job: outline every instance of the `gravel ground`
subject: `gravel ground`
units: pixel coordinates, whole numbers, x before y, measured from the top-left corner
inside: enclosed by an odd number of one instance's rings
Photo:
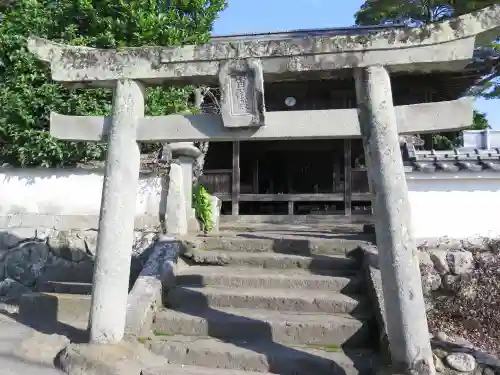
[[[465,276],[457,283],[455,293],[434,297],[434,308],[428,315],[429,325],[432,332],[443,332],[450,336],[460,336],[478,348],[500,357],[500,255],[497,251],[495,258],[484,261],[479,254],[475,252],[476,268],[472,273]]]

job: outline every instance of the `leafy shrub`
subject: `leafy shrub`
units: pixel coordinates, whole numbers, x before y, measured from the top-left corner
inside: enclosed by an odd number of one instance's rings
[[[193,187],[193,205],[195,209],[196,216],[202,226],[202,230],[205,232],[209,232],[213,229],[212,214],[212,208],[211,204],[210,195],[207,191],[201,184],[198,184]]]
[[[33,35],[68,44],[102,48],[130,47],[149,45],[175,45],[204,43],[209,39],[211,28],[218,14],[226,5],[226,0],[135,0],[129,1],[107,0],[18,0],[0,3],[0,99],[0,164],[7,163],[17,166],[61,166],[102,159],[105,151],[105,144],[59,141],[49,134],[49,120],[51,111],[69,115],[111,115],[112,91],[107,89],[70,89],[52,81],[48,66],[37,60],[27,49],[26,38]],[[147,90],[146,115],[163,115],[191,110],[187,99],[192,92],[191,87],[179,88],[154,87]]]

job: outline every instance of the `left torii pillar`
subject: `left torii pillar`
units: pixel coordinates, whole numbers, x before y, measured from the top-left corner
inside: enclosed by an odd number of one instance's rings
[[[108,141],[108,151],[103,184],[92,292],[92,301],[90,315],[90,342],[98,344],[111,344],[120,342],[124,336],[134,230],[134,224],[140,167],[140,154],[137,138],[139,123],[144,117],[145,103],[145,90],[140,80],[106,76],[102,69],[106,70],[109,64],[105,57],[103,61],[96,61],[95,50],[91,48],[66,46],[30,37],[27,48],[41,60],[50,63],[53,78],[71,85],[80,82],[99,87],[110,87],[114,89],[113,98],[112,116],[105,119],[103,125],[107,134],[97,141]],[[95,141],[90,135],[92,127],[85,125],[55,136],[61,139]],[[70,116],[69,124],[78,118],[88,120],[91,116]]]
[[[92,343],[116,343],[122,340],[124,334],[134,230],[134,223],[140,166],[140,152],[136,138],[138,122],[144,115],[144,90],[140,82],[128,79],[117,81],[114,91],[112,119],[108,142],[108,152],[103,185],[99,226],[92,293],[92,303],[90,315],[90,337]]]

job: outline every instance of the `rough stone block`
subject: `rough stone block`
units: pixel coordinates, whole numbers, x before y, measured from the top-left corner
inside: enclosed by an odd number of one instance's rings
[[[164,292],[174,285],[177,259],[180,253],[181,243],[170,237],[163,237],[157,241],[153,250],[145,265],[128,296],[128,300],[125,332],[130,335],[141,336],[145,336],[149,335],[153,321],[154,316],[158,308],[162,303],[162,296]]]
[[[19,313],[23,321],[43,324],[43,323],[72,322],[83,322],[88,321],[91,303],[91,297],[87,295],[76,295],[48,293],[31,293],[22,295],[20,303]]]
[[[186,198],[184,192],[182,167],[178,164],[172,162],[169,177],[168,193],[166,207],[166,230],[168,235],[180,235],[178,236],[186,235],[188,231],[186,206],[185,202]]]
[[[259,127],[265,125],[264,86],[262,65],[259,60],[248,59],[248,60],[229,61],[221,63],[219,74],[219,80],[221,92],[221,113],[224,125],[226,127],[236,128],[241,127]]]
[[[121,342],[122,343],[111,345],[85,344],[71,344],[64,349],[57,358],[58,367],[67,374],[74,375],[80,374],[91,375],[140,375],[143,369],[150,367],[158,367],[167,365],[167,360],[151,353],[139,343]]]
[[[210,196],[211,202],[211,207],[212,213],[211,217],[212,223],[212,232],[218,232],[219,230],[220,215],[221,211],[222,202],[218,197],[214,196]]]
[[[456,275],[466,274],[474,269],[474,258],[471,252],[467,251],[453,251],[448,253],[446,259],[449,265],[451,272]]]
[[[447,250],[444,250],[437,249],[433,250],[430,250],[429,253],[434,264],[435,269],[442,275],[446,274],[450,272],[450,270],[447,258]]]

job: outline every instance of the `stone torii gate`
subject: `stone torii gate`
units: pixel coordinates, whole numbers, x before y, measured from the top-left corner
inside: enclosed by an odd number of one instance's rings
[[[29,49],[40,59],[50,64],[53,79],[62,83],[114,88],[113,116],[67,116],[51,113],[51,134],[60,139],[75,141],[107,141],[109,146],[104,180],[91,310],[91,341],[95,343],[114,343],[123,339],[133,231],[135,198],[139,173],[139,149],[136,141],[166,142],[295,139],[321,139],[362,137],[368,165],[383,286],[388,333],[394,368],[404,371],[427,364],[429,373],[434,373],[434,368],[410,217],[410,210],[398,134],[434,132],[458,129],[472,122],[472,102],[464,100],[393,107],[390,73],[404,71],[440,71],[461,70],[469,63],[476,45],[490,40],[500,29],[500,6],[492,6],[470,15],[420,28],[392,29],[354,35],[327,35],[304,38],[278,37],[216,40],[201,46],[129,48],[115,50],[104,50],[63,45],[36,38],[29,39]],[[341,109],[279,112],[265,112],[264,82],[288,79],[328,78],[346,72],[355,78],[358,109]],[[222,114],[144,116],[144,85],[183,85],[219,84],[222,92]]]

